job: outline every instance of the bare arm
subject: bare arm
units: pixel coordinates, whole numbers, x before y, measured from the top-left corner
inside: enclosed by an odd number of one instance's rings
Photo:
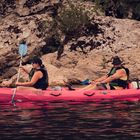
[[[124,70],[117,70],[116,73],[108,77],[102,81],[100,82],[104,83],[108,83],[112,81],[113,80],[120,78],[126,74]]]
[[[102,77],[95,80],[94,82],[100,82],[106,79],[107,77],[107,75],[103,76]]]
[[[17,82],[16,85],[19,86],[32,86],[41,78],[42,78],[43,75],[42,72],[38,71],[36,72],[35,72],[31,80],[32,81],[26,82],[21,83],[23,82]]]

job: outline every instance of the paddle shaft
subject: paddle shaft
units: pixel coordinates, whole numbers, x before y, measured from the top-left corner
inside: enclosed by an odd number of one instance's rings
[[[19,67],[18,71],[17,78],[16,82],[18,82],[20,77],[20,68],[22,65],[22,57],[21,55]],[[17,88],[15,88],[13,93],[11,102],[12,102],[13,104],[14,100],[16,94]]]

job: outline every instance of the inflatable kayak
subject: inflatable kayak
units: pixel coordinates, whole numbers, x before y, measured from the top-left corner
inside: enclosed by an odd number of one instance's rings
[[[73,90],[71,91],[66,88],[62,88],[62,89],[58,91],[50,89],[44,91],[38,90],[39,91],[23,90],[17,90],[15,96],[14,100],[27,101],[53,101],[58,100],[56,101],[63,100],[80,101],[88,101],[105,100],[127,100],[140,99],[140,89],[133,89],[115,90],[78,90],[80,89]],[[10,102],[13,94],[13,89],[9,88],[0,88],[0,102]]]

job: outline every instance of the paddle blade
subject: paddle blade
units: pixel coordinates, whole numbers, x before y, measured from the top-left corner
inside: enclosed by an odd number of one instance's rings
[[[25,44],[20,44],[19,47],[19,52],[20,56],[25,56],[27,52],[27,45]]]

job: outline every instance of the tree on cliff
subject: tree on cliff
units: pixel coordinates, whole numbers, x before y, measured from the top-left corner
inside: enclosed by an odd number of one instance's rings
[[[90,16],[88,12],[82,6],[75,3],[70,0],[66,0],[67,2],[67,4],[62,6],[57,16],[55,16],[52,23],[49,23],[52,25],[51,30],[50,30],[54,38],[55,36],[56,40],[59,40],[60,44],[58,48],[58,55],[57,59],[60,59],[62,54],[64,50],[64,45],[68,43],[67,42],[73,38],[75,38],[75,39],[81,36],[89,34],[93,31],[91,28],[94,28],[94,32],[96,30],[98,30],[98,25],[93,23],[91,23]]]
[[[106,16],[113,16],[119,18],[131,18],[135,19],[140,20],[140,0],[91,0],[96,3],[96,5],[104,11]]]

